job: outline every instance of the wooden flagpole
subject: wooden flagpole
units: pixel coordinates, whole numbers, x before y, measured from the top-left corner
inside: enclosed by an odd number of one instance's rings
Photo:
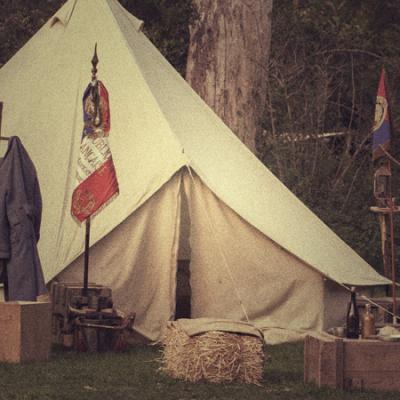
[[[385,274],[387,278],[391,278],[392,283],[391,288],[393,311],[393,324],[397,324],[397,306],[396,263],[396,251],[394,235],[394,214],[399,212],[400,208],[395,205],[395,201],[392,190],[392,162],[399,164],[397,160],[389,154],[384,145],[378,144],[381,154],[379,154],[378,159],[385,157],[385,161],[380,163],[380,167],[374,172],[374,195],[377,200],[377,206],[369,208],[374,212],[377,212],[379,216],[383,257]],[[391,139],[391,130],[393,126],[391,117],[389,95],[386,91],[386,81],[384,68],[382,68],[378,91],[376,110],[378,106],[378,95],[385,96],[386,106],[386,112],[389,119],[389,142]],[[379,120],[375,114],[375,124],[379,124],[376,129],[378,131],[386,114],[382,113]],[[390,254],[385,244],[390,243]],[[390,241],[387,241],[387,235],[388,231],[390,235]],[[375,133],[375,125],[374,124],[373,134]],[[390,256],[390,263],[387,261]],[[383,93],[379,92],[383,89]],[[385,107],[381,104],[381,108]]]
[[[392,291],[393,321],[393,325],[397,323],[397,289],[396,285],[397,271],[396,252],[394,236],[394,217],[395,207],[392,189],[392,157],[387,157],[388,167],[390,173],[389,178],[389,203],[390,211],[389,215],[390,231],[391,255],[391,269],[392,287]],[[391,131],[393,127],[390,103],[391,105],[389,92],[386,92],[388,118],[389,118],[390,127]],[[386,77],[384,74],[385,91],[387,86]],[[381,149],[385,146],[380,145]],[[388,153],[385,150],[384,153]],[[392,131],[389,132],[392,134]]]
[[[391,266],[392,288],[392,292],[393,314],[393,324],[397,324],[397,299],[396,276],[396,256],[394,234],[394,204],[392,194],[392,164],[389,159],[388,164],[390,173],[389,180],[389,189],[390,195],[389,200],[390,214],[389,212],[390,224],[390,231],[391,253]]]
[[[83,292],[83,296],[88,296],[88,286],[89,268],[89,264],[90,242],[90,217],[87,217],[85,225],[86,229],[85,234],[85,243],[84,264],[84,279]]]
[[[86,219],[85,228],[85,241],[84,264],[84,269],[83,290],[83,295],[88,296],[89,269],[90,242],[90,234],[91,222],[90,216]],[[92,85],[94,86],[97,81],[97,65],[99,61],[97,54],[97,42],[95,45],[94,54],[91,61],[92,65]],[[98,112],[99,104],[95,104],[95,112]],[[97,102],[98,100],[96,96]]]

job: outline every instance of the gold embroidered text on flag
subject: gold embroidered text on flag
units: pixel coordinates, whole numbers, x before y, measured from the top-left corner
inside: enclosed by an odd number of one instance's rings
[[[81,223],[91,216],[95,215],[115,197],[119,194],[118,182],[108,141],[108,137],[110,130],[110,116],[108,92],[101,81],[94,81],[88,85],[83,97],[84,128],[82,134],[76,177],[76,186],[73,192],[72,198],[71,213],[76,220]]]

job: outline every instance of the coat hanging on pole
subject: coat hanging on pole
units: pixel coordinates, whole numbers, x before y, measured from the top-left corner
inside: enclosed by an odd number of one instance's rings
[[[39,295],[47,293],[37,248],[37,244],[40,236],[40,230],[42,207],[41,193],[34,165],[19,138],[14,136],[10,138],[5,156],[0,162],[0,257],[5,263],[8,281],[8,300],[35,301]]]

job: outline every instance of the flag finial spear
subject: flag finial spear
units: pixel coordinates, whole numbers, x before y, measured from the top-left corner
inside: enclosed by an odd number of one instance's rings
[[[96,75],[97,73],[97,65],[99,61],[97,54],[97,42],[95,45],[94,54],[92,60],[91,60],[93,68],[92,69],[92,81],[96,81],[97,79]]]

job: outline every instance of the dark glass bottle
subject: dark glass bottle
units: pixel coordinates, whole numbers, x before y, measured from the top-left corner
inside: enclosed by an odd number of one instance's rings
[[[360,321],[359,313],[358,311],[356,301],[356,294],[355,289],[356,288],[352,287],[351,292],[351,298],[348,306],[346,322],[346,338],[359,339]]]

